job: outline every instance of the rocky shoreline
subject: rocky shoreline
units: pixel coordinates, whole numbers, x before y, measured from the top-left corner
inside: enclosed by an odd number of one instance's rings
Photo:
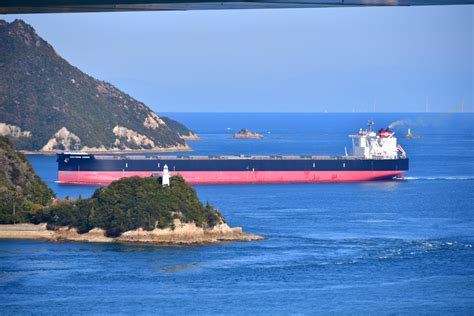
[[[188,152],[192,151],[192,148],[188,146],[184,147],[171,147],[160,149],[150,149],[128,150],[86,150],[87,153],[92,154],[123,154],[144,153],[159,153],[182,152]],[[65,152],[60,150],[48,151],[39,150],[35,151],[21,150],[17,150],[20,152],[27,155],[54,155],[58,153]]]
[[[194,223],[182,223],[176,219],[174,224],[175,228],[155,229],[151,231],[146,231],[140,228],[132,231],[128,231],[115,238],[107,237],[104,230],[99,228],[95,228],[84,234],[79,234],[76,228],[66,227],[62,227],[55,230],[48,230],[46,222],[38,225],[30,224],[22,224],[0,225],[0,239],[26,239],[39,240],[51,242],[81,242],[104,243],[126,243],[143,244],[166,245],[201,245],[226,242],[242,242],[263,240],[263,237],[243,232],[241,227],[230,228],[226,223],[217,225],[211,229],[204,229],[195,225]]]
[[[198,136],[196,133],[191,132],[187,135],[180,135],[180,138],[184,140],[188,140],[195,141],[200,140],[199,134]]]

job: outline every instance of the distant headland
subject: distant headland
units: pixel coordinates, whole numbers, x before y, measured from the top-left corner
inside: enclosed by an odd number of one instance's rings
[[[95,79],[70,64],[58,54],[50,44],[40,37],[32,27],[21,20],[10,23],[0,19],[0,55],[3,59],[0,63],[0,90],[3,94],[0,98],[0,135],[7,136],[13,140],[17,149],[35,153],[42,152],[47,153],[72,150],[78,150],[96,152],[127,152],[144,150],[153,152],[164,151],[177,151],[190,150],[185,140],[196,140],[198,136],[182,124],[167,117],[159,116],[147,106],[109,83]]]
[[[256,133],[244,128],[242,128],[239,132],[235,133],[234,133],[232,137],[235,139],[260,139],[264,138],[264,135],[262,134]]]

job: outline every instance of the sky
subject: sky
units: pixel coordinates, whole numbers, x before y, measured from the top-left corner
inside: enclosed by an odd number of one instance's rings
[[[107,81],[159,112],[377,112],[472,111],[474,98],[474,5],[466,6],[389,7],[204,11],[6,15],[0,17],[10,22],[17,18],[25,20],[70,63],[98,79]]]

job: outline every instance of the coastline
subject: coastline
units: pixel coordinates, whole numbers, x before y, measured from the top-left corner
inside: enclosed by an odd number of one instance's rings
[[[48,230],[46,223],[36,225],[27,223],[4,225],[0,225],[0,240],[4,239],[37,240],[49,242],[78,242],[101,243],[116,243],[139,244],[162,245],[174,246],[183,245],[193,246],[229,242],[243,242],[263,240],[264,238],[260,236],[243,232],[242,227],[236,227],[232,228],[225,224],[220,224],[210,229],[205,229],[198,227],[193,223],[182,223],[177,220],[175,222],[175,229],[166,228],[162,229],[155,229],[151,231],[146,231],[140,228],[132,231],[128,231],[115,238],[105,236],[105,231],[99,228],[95,228],[86,233],[79,234],[75,228],[65,226],[54,230]]]
[[[151,149],[129,150],[84,150],[89,154],[126,154],[147,153],[161,153],[184,152],[190,152],[194,150],[190,147],[168,147],[170,148],[156,149]],[[36,150],[38,151],[24,150],[17,150],[21,153],[27,155],[54,155],[58,153],[65,152],[58,150],[48,151]]]
[[[194,133],[191,133],[187,135],[180,135],[180,136],[183,140],[190,141],[196,141],[200,140],[200,138],[198,134]]]

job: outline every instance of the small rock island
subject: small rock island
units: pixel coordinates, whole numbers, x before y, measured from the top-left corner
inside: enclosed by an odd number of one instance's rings
[[[244,128],[242,128],[239,132],[235,133],[234,133],[232,137],[235,139],[260,139],[264,138],[264,135],[254,132]]]
[[[239,227],[233,228],[229,227],[221,213],[209,204],[203,205],[194,190],[180,176],[173,176],[167,181],[154,177],[144,178],[136,177],[124,178],[96,190],[92,197],[85,199],[80,198],[59,200],[54,198],[54,194],[34,172],[31,166],[22,154],[15,151],[9,140],[0,136],[0,239],[37,239],[49,241],[114,242],[173,245],[195,245],[221,242],[262,240],[262,237],[246,233]]]

